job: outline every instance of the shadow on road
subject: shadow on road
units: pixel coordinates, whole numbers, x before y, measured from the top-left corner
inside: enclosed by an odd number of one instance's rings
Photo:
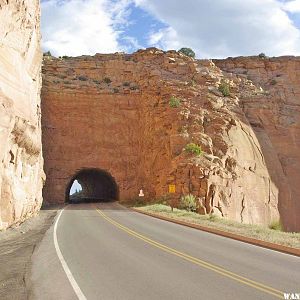
[[[128,212],[129,210],[128,208],[122,205],[117,201],[112,201],[108,202],[94,202],[82,203],[84,202],[78,203],[71,203],[69,204],[67,203],[63,205],[57,205],[51,206],[51,205],[43,207],[42,210],[50,210],[57,209],[74,210],[93,210],[98,209],[102,210],[121,211]]]

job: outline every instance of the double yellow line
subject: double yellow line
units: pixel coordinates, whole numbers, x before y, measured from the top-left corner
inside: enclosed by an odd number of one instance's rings
[[[197,265],[215,272],[221,275],[232,279],[236,281],[261,291],[272,295],[278,298],[283,299],[283,292],[278,290],[255,281],[249,279],[229,271],[218,266],[214,265],[202,260],[164,245],[136,232],[112,219],[100,210],[96,208],[97,212],[106,220],[110,223],[129,234],[139,239],[140,239],[149,244],[164,251],[179,257],[185,260],[193,263]]]

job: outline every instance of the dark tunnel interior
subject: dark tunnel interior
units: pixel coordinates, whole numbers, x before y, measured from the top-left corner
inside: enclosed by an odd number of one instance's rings
[[[97,169],[85,169],[78,172],[72,179],[66,191],[66,202],[72,203],[93,202],[107,202],[111,201],[118,200],[118,188],[116,183],[113,177],[107,172],[103,170]],[[76,180],[80,184],[82,189],[76,192],[71,195],[71,187]]]

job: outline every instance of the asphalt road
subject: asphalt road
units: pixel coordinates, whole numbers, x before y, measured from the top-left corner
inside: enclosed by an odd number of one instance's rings
[[[33,253],[30,288],[30,299],[117,299],[124,300],[161,299],[244,299],[283,299],[283,293],[300,293],[300,258],[251,245],[153,218],[128,210],[116,203],[102,204],[85,204],[69,205],[57,218],[55,225],[48,231],[40,245]]]

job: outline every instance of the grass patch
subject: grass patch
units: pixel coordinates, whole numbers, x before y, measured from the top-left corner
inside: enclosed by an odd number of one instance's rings
[[[238,222],[233,221],[218,217],[214,215],[200,215],[196,213],[174,208],[173,212],[169,206],[161,204],[154,204],[150,205],[140,206],[138,209],[145,212],[154,213],[163,216],[178,220],[200,225],[211,228],[217,229],[228,232],[261,240],[273,243],[296,248],[300,248],[300,233],[293,233],[285,232],[264,227],[256,225],[243,224]]]

